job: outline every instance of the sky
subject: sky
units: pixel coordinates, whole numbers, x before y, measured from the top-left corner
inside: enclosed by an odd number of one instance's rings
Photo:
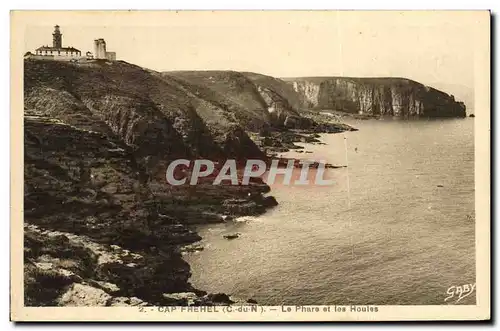
[[[474,85],[474,59],[477,13],[465,12],[425,12],[295,11],[213,12],[209,11],[187,12],[32,12],[33,18],[25,27],[25,51],[31,51],[42,45],[51,45],[54,24],[60,25],[63,36],[63,46],[74,46],[84,52],[93,50],[93,39],[105,38],[108,51],[115,51],[118,59],[159,71],[188,70],[224,70],[251,71],[278,77],[321,76],[390,77],[404,77],[454,93],[459,98],[472,93]]]

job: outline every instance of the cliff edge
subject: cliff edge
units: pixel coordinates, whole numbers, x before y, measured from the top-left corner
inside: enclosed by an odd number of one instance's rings
[[[407,117],[466,117],[466,108],[464,103],[455,100],[454,96],[405,78],[360,78],[338,77],[301,77],[299,78],[283,78],[299,96],[298,107],[309,109],[336,110],[351,113],[355,113],[378,116],[385,115]]]
[[[356,129],[332,119],[321,120],[317,113],[305,109],[332,109],[378,115],[464,116],[465,108],[451,96],[409,80],[397,79],[304,78],[287,81],[259,74],[228,71],[208,71],[158,72],[121,61],[96,60],[79,63],[28,59],[24,63],[24,140],[25,303],[29,306],[79,306],[229,304],[233,301],[226,294],[208,294],[192,287],[189,282],[190,267],[181,257],[182,248],[201,239],[190,227],[194,224],[223,222],[242,215],[257,215],[278,204],[274,198],[266,195],[271,189],[261,179],[252,180],[249,185],[215,185],[203,180],[196,185],[170,186],[165,179],[166,167],[175,159],[209,159],[214,161],[260,159],[268,162],[273,153],[298,148],[293,142],[318,142],[319,133],[333,133]]]

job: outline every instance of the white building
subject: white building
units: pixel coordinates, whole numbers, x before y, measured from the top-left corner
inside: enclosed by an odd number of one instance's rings
[[[72,59],[81,57],[81,51],[73,47],[62,47],[62,35],[60,31],[60,27],[56,24],[53,36],[53,42],[52,46],[42,46],[36,49],[33,57],[38,58],[44,58],[58,60]]]
[[[104,59],[112,61],[116,60],[116,52],[108,52],[106,49],[106,44],[105,39],[102,38],[94,40],[94,55],[96,59]]]
[[[90,61],[94,59],[104,59],[110,61],[116,61],[116,52],[106,52],[106,42],[102,38],[94,40],[94,55],[89,51],[82,56],[82,52],[80,50],[73,47],[63,47],[62,42],[62,34],[58,25],[54,27],[52,46],[45,45],[40,47],[35,50],[35,53],[27,52],[24,56],[25,59],[51,60],[70,61]]]

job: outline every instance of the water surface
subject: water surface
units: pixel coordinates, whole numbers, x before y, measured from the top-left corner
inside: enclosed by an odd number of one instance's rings
[[[326,160],[333,164],[344,165],[348,162],[348,168],[328,170],[328,175],[335,180],[335,185],[326,187],[273,185],[271,193],[279,200],[279,206],[257,218],[247,217],[235,223],[201,226],[197,229],[203,238],[204,251],[187,255],[186,259],[192,267],[192,284],[209,292],[223,292],[244,298],[254,298],[263,305],[301,304],[443,304],[450,286],[475,282],[474,191],[474,159],[473,118],[427,121],[373,120],[348,121],[360,131],[347,133],[347,156],[344,141],[344,134],[324,134],[321,139],[328,145],[302,145],[313,154],[289,152],[288,156]],[[221,235],[240,231],[241,237],[234,240],[223,239]],[[475,296],[471,295],[459,303],[475,304]]]

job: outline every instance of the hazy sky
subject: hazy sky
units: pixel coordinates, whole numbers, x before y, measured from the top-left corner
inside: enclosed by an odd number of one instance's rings
[[[474,87],[474,23],[478,15],[465,12],[355,12],[351,11],[333,12],[255,12],[83,12],[33,13],[32,25],[26,27],[25,51],[32,51],[39,46],[52,44],[53,25],[60,24],[63,35],[63,46],[73,46],[84,52],[93,49],[93,40],[100,37],[106,40],[108,51],[117,51],[117,58],[159,71],[180,70],[210,70],[214,69],[258,72],[278,77],[343,75],[348,76],[390,76],[410,78],[425,84],[470,89]]]

